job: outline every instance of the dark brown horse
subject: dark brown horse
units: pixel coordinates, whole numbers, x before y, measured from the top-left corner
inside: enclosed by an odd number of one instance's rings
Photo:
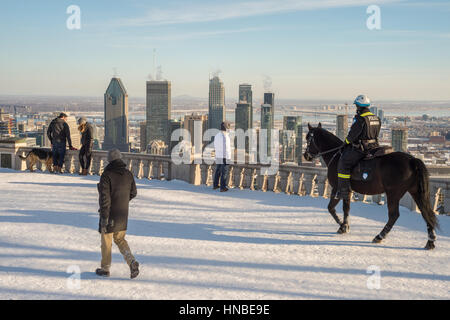
[[[426,167],[422,161],[406,153],[400,152],[394,152],[373,159],[373,173],[371,181],[363,181],[351,180],[351,189],[361,194],[374,195],[385,193],[386,195],[389,219],[387,223],[380,233],[373,240],[374,244],[383,241],[394,225],[399,216],[399,201],[406,192],[410,193],[421,212],[422,216],[426,223],[428,232],[428,239],[425,249],[434,249],[436,237],[434,229],[439,228],[436,216],[430,205],[429,186],[429,175]],[[332,194],[336,194],[337,182],[337,167],[343,143],[339,138],[322,128],[320,122],[318,127],[312,127],[308,122],[307,145],[304,155],[305,159],[309,161],[321,156],[328,168],[328,180],[333,189]],[[343,200],[343,207],[344,215],[342,223],[337,215],[335,208],[340,200],[332,197],[328,205],[328,210],[340,227],[338,233],[349,233],[349,224],[348,219],[350,207],[350,200]]]

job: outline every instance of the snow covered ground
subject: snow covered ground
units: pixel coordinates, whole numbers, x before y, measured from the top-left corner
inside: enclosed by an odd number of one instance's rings
[[[326,210],[327,200],[323,199],[234,189],[226,193],[217,192],[206,186],[195,186],[180,182],[137,180],[138,196],[131,203],[129,226],[127,238],[131,248],[141,265],[141,275],[133,280],[129,280],[129,270],[117,248],[113,244],[113,261],[110,278],[99,278],[93,273],[100,261],[100,238],[97,231],[98,219],[97,176],[85,177],[22,172],[0,169],[0,299],[343,299],[450,299],[450,216],[439,217],[442,229],[438,234],[437,248],[433,251],[423,250],[427,237],[424,223],[420,215],[403,208],[399,219],[384,244],[371,244],[372,238],[383,228],[387,218],[386,206],[352,203],[350,235],[336,235],[338,227]]]

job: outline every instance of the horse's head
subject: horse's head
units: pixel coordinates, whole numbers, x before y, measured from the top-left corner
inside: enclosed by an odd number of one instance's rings
[[[308,132],[306,136],[306,138],[307,144],[306,149],[303,155],[306,161],[312,161],[320,152],[320,151],[317,145],[316,138],[316,134],[322,127],[320,121],[317,127],[312,127],[308,122]]]

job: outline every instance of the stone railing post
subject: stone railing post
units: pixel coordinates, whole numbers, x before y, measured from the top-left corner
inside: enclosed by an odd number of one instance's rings
[[[67,173],[72,173],[74,172],[73,165],[73,158],[74,156],[72,152],[66,152],[65,158],[64,161],[64,171]]]
[[[227,185],[228,183],[228,188],[233,188],[234,186],[234,179],[233,174],[234,176],[235,167],[234,165],[230,165],[229,168],[228,174],[228,178]]]
[[[153,178],[153,162],[154,161],[150,160],[148,162],[148,168],[147,179],[152,180]]]
[[[297,195],[302,196],[304,196],[306,194],[305,185],[304,180],[305,182],[305,177],[304,173],[301,173],[298,180],[298,184]]]
[[[139,164],[137,176],[138,179],[142,179],[144,176],[144,163],[142,159],[140,161],[139,159]]]
[[[319,175],[317,178],[317,185],[318,193],[319,197],[328,198],[330,193],[331,193],[329,190],[329,183],[326,175]]]

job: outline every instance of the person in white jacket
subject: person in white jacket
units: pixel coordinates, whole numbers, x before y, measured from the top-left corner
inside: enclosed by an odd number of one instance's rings
[[[219,189],[219,179],[220,181],[220,191],[223,192],[228,191],[227,183],[228,165],[231,159],[231,142],[229,134],[226,130],[229,130],[230,126],[228,122],[222,122],[221,125],[220,132],[215,135],[214,142],[216,163],[216,167],[213,184],[213,189]]]

